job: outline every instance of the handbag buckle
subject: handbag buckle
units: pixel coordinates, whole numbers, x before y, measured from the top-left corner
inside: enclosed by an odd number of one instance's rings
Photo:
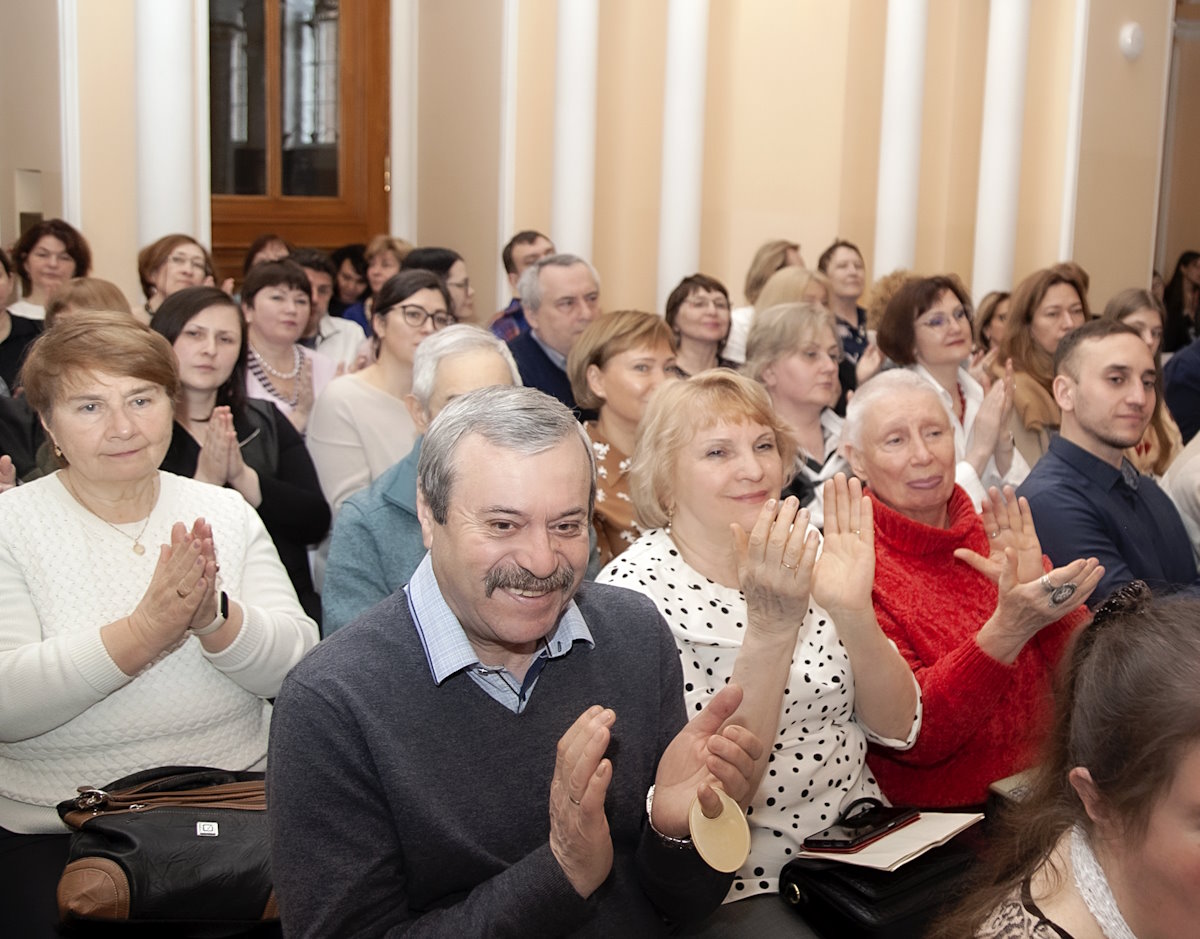
[[[78,790],[79,794],[75,800],[75,804],[78,809],[95,809],[102,806],[107,803],[109,797],[107,792],[103,790],[94,788],[80,787]]]

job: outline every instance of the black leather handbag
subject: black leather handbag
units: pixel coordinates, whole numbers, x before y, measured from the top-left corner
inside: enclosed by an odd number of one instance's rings
[[[795,858],[782,869],[779,882],[781,895],[816,932],[831,939],[920,939],[935,919],[961,897],[961,889],[976,861],[979,844],[971,830],[890,872],[821,859]]]
[[[270,874],[264,774],[199,767],[162,767],[130,775],[99,788],[80,787],[78,796],[57,805],[59,816],[74,830],[67,861],[57,889],[59,910],[64,922],[79,919],[134,922],[252,924],[278,919]]]

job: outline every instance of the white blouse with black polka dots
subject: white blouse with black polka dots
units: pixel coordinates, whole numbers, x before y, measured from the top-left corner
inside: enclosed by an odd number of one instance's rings
[[[778,872],[798,851],[803,838],[832,824],[843,809],[858,797],[882,795],[865,762],[868,739],[900,750],[913,744],[920,723],[918,714],[908,740],[891,740],[874,735],[854,717],[854,681],[848,656],[826,611],[812,603],[799,635],[782,707],[781,724],[766,774],[747,812],[751,826],[752,846],[748,862],[738,871],[727,901],[778,890]],[[713,582],[687,565],[664,529],[649,530],[602,571],[596,580],[641,592],[653,600],[672,631],[681,653],[688,713],[693,715],[730,679],[747,620],[747,606],[742,592]]]

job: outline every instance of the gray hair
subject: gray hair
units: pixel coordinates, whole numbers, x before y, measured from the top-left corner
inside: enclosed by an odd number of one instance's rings
[[[572,437],[578,439],[589,464],[591,480],[588,504],[589,520],[594,506],[596,487],[595,468],[592,449],[585,432],[571,411],[557,400],[534,388],[494,386],[466,394],[451,401],[431,424],[423,440],[418,465],[418,486],[437,524],[445,524],[448,514],[449,498],[455,475],[455,454],[461,439],[476,433],[493,445],[528,455],[541,453]]]
[[[579,256],[567,253],[561,253],[542,258],[527,268],[522,274],[516,287],[524,310],[536,312],[540,308],[542,300],[542,286],[540,280],[540,274],[543,269],[550,266],[566,268],[584,264],[599,289],[600,283],[599,276],[591,264]]]
[[[861,449],[863,429],[867,414],[882,402],[892,401],[897,394],[907,391],[929,393],[942,407],[942,402],[931,382],[907,368],[892,368],[879,373],[866,382],[855,391],[847,407],[842,432],[842,448],[844,455],[847,448]]]
[[[412,393],[423,411],[428,415],[430,401],[433,395],[438,365],[445,359],[476,351],[490,351],[501,357],[509,368],[514,385],[522,385],[518,368],[506,344],[487,330],[472,324],[461,323],[452,325],[436,332],[424,339],[417,348],[413,362]]]

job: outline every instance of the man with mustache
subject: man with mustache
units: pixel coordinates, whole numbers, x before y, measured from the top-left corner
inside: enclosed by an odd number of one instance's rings
[[[1043,551],[1056,566],[1078,557],[1097,557],[1106,573],[1088,603],[1095,609],[1118,587],[1137,579],[1146,581],[1157,593],[1200,589],[1191,543],[1177,509],[1152,476],[1139,474],[1123,452],[1139,443],[1153,413],[1157,394],[1155,362],[1145,342],[1133,328],[1119,321],[1093,320],[1063,337],[1055,353],[1053,393],[1062,413],[1061,431],[1016,492],[1028,500]],[[1048,592],[1057,596],[1063,585],[1042,581]]]
[[[685,725],[682,672],[673,639],[651,602],[629,591],[583,582],[595,481],[588,443],[568,408],[532,388],[491,387],[458,397],[446,406],[425,433],[418,468],[418,512],[429,553],[406,586],[324,642],[289,675],[275,705],[268,773],[274,875],[282,919],[288,936],[380,936],[411,930],[440,935],[659,935],[673,924],[701,918],[721,904],[732,879],[705,866],[689,840],[688,810],[696,797],[707,816],[720,814],[716,787],[745,802],[761,741],[729,720],[742,697],[730,684]]]

